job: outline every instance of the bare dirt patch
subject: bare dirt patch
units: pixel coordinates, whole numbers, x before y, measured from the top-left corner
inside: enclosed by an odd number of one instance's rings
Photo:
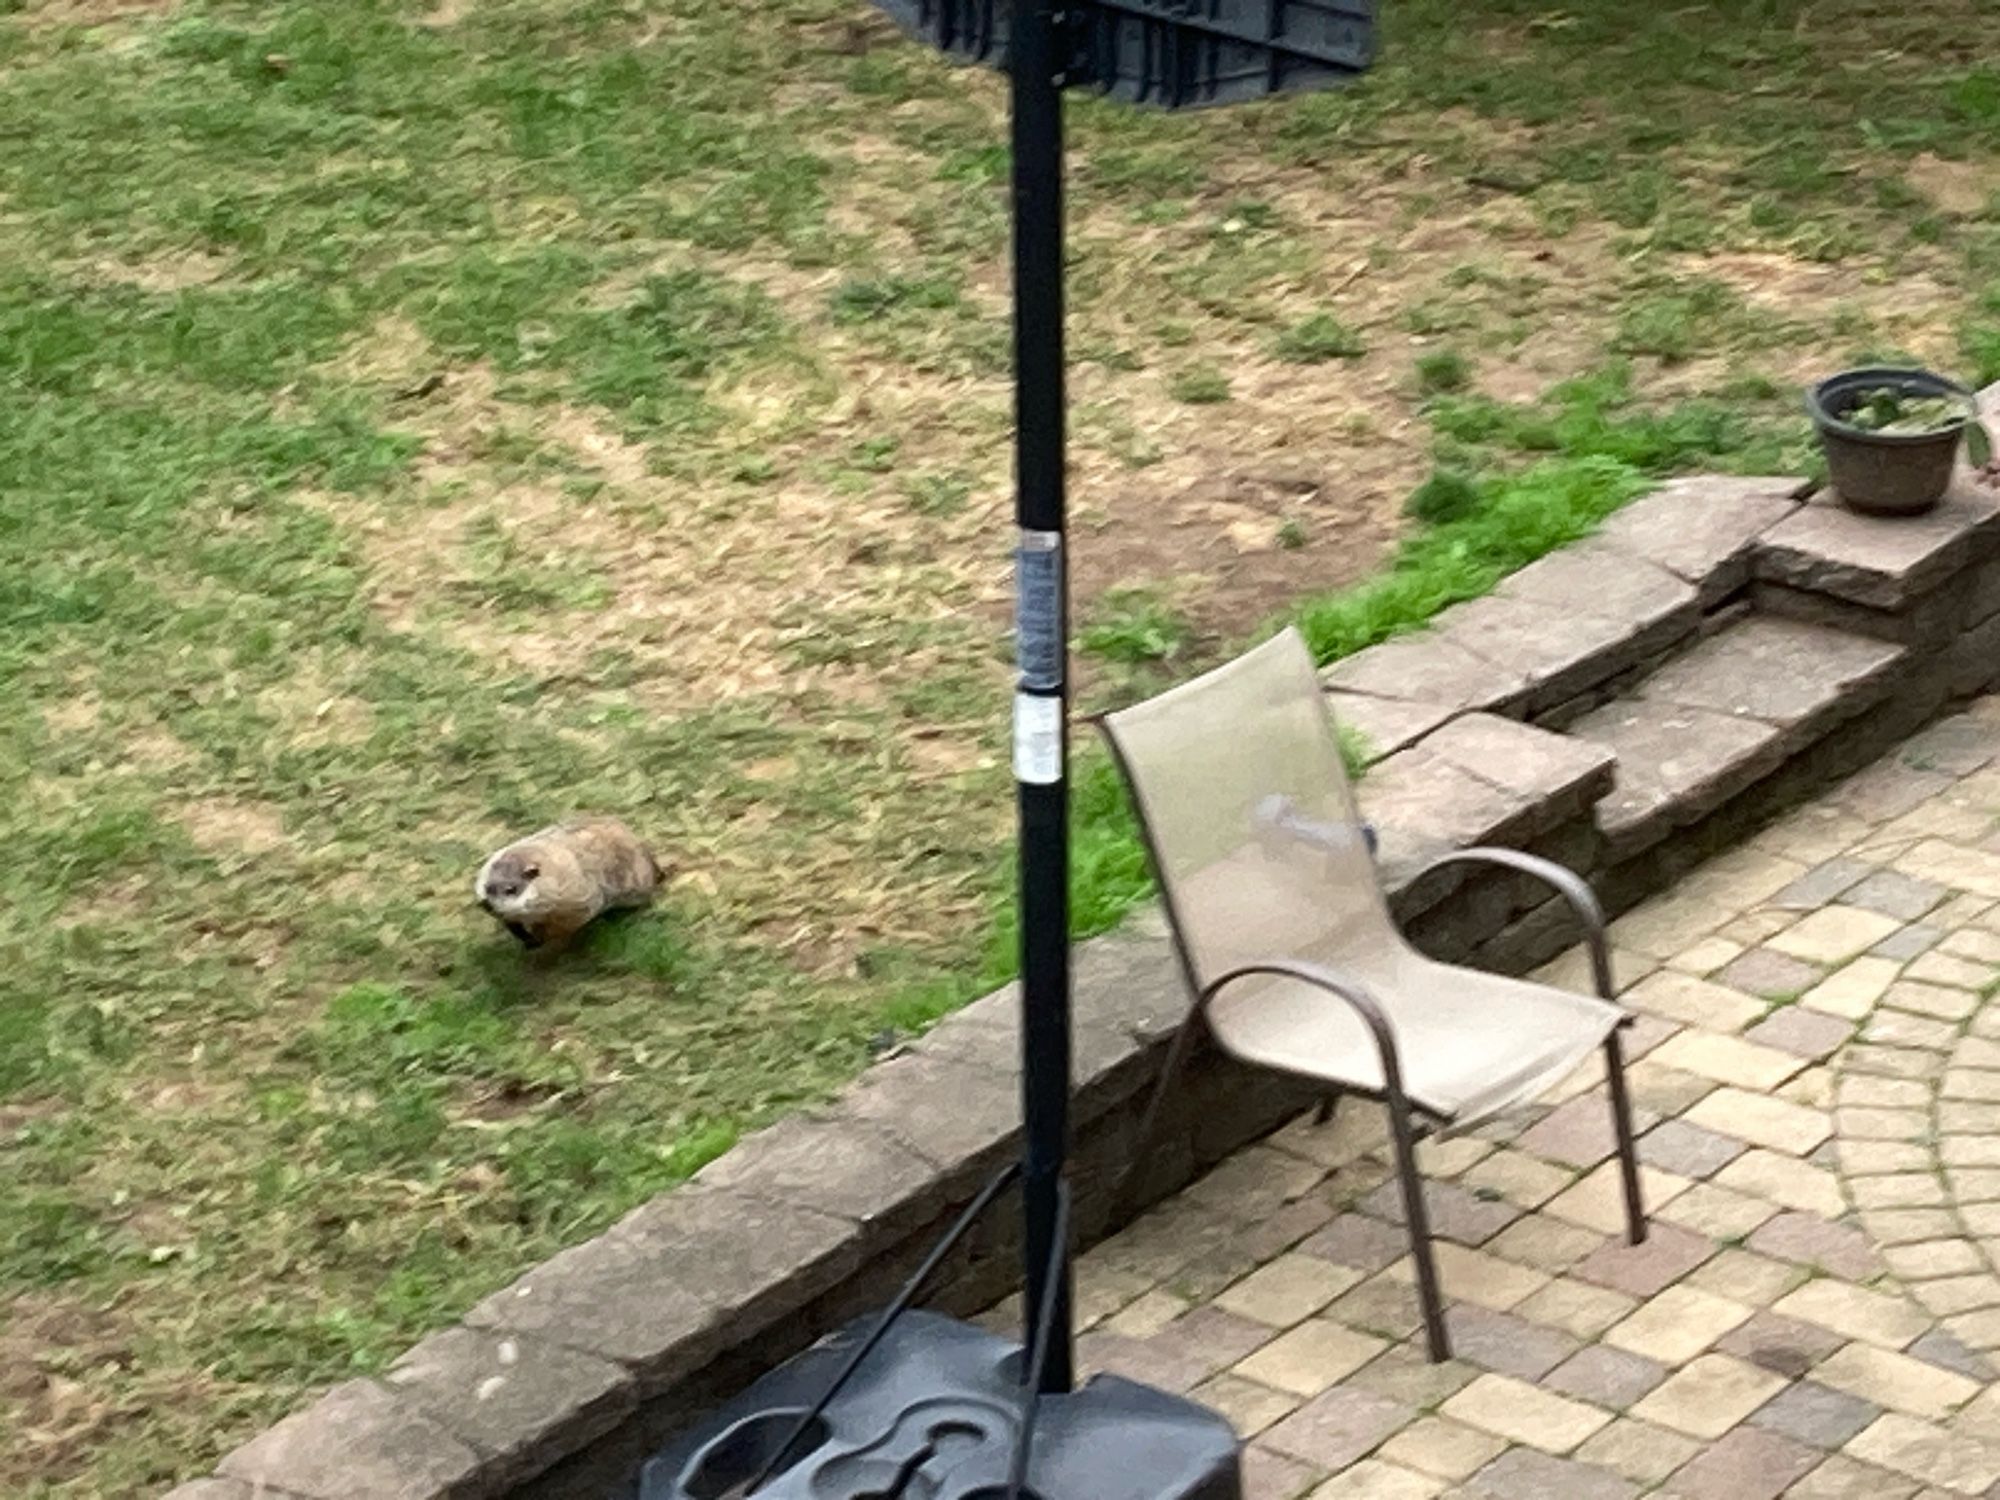
[[[58,1478],[74,1472],[87,1461],[95,1438],[121,1414],[118,1401],[104,1391],[108,1376],[129,1365],[134,1355],[129,1330],[115,1312],[55,1293],[34,1292],[17,1296],[0,1311],[0,1414],[7,1415],[11,1441],[0,1449],[0,1488],[15,1494],[33,1479]]]
[[[1953,216],[1968,217],[1982,213],[2000,194],[1990,163],[1948,160],[1927,152],[1914,157],[1906,170],[1906,181],[1940,210]]]
[[[179,0],[28,0],[22,13],[29,22],[51,26],[99,26],[135,18],[164,16],[179,8]]]
[[[169,293],[213,284],[223,279],[233,269],[230,258],[199,250],[188,249],[131,260],[97,259],[75,268],[80,279],[101,284],[125,286],[153,293]]]
[[[276,807],[241,800],[216,797],[181,803],[175,812],[197,848],[216,856],[255,856],[269,853],[287,844],[282,814]]]

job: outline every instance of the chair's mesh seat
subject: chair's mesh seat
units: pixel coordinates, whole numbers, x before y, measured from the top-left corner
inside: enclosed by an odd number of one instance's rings
[[[1168,906],[1195,981],[1204,987],[1239,966],[1284,959],[1318,963],[1363,986],[1391,1021],[1408,1098],[1430,1114],[1459,1127],[1536,1095],[1601,1045],[1621,1016],[1610,1004],[1550,987],[1435,962],[1407,945],[1387,908],[1359,824],[1316,673],[1302,640],[1289,630],[1234,663],[1110,718],[1109,725],[1144,815]],[[1301,980],[1259,974],[1225,987],[1211,1007],[1209,1021],[1220,1044],[1244,1060],[1375,1092],[1385,1087],[1377,1048],[1364,1023],[1341,1000]]]

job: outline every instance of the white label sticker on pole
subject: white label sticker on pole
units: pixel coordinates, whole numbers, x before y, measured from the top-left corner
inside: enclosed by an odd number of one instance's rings
[[[1061,781],[1063,765],[1062,744],[1062,701],[1057,698],[1018,692],[1015,696],[1014,729],[1014,769],[1018,782],[1035,785],[1052,785]]]

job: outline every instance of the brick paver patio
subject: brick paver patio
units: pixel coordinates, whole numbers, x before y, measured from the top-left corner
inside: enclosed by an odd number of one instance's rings
[[[2000,1493],[2000,1400],[1987,1355],[2000,1349],[2000,1009],[1985,1002],[2000,983],[2000,699],[1985,699],[1707,866],[1613,925],[1617,977],[1638,1020],[1630,1042],[1654,1235],[1644,1247],[1624,1246],[1601,1069],[1583,1071],[1532,1112],[1423,1149],[1457,1359],[1427,1365],[1380,1109],[1355,1103],[1324,1127],[1302,1120],[1224,1165],[1080,1260],[1081,1363],[1193,1392],[1230,1416],[1247,1439],[1249,1500],[1418,1500],[1444,1494],[1507,1500],[1621,1500],[1649,1490],[1690,1500],[1903,1500]],[[1583,988],[1582,954],[1571,953],[1544,975]]]

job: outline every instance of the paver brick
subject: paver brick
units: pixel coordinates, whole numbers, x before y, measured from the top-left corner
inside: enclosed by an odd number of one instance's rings
[[[1502,1260],[1482,1252],[1440,1241],[1433,1247],[1439,1279],[1447,1299],[1470,1302],[1494,1311],[1507,1311],[1548,1281],[1546,1274]],[[1414,1281],[1414,1270],[1411,1263],[1403,1260],[1390,1268],[1387,1274],[1397,1280]]]
[[[1912,1357],[1965,1376],[1985,1387],[1995,1379],[1995,1365],[1989,1358],[1960,1339],[1946,1328],[1938,1328],[1926,1333],[1904,1351]]]
[[[1577,1459],[1611,1471],[1644,1487],[1650,1487],[1674,1472],[1701,1450],[1701,1445],[1685,1435],[1628,1417],[1621,1417],[1586,1441],[1577,1451]]]
[[[1947,1201],[1943,1185],[1934,1173],[1910,1173],[1857,1177],[1849,1180],[1848,1189],[1857,1207],[1865,1211],[1870,1209],[1943,1206]]]
[[[1458,1362],[1431,1363],[1419,1349],[1409,1345],[1397,1345],[1365,1366],[1350,1379],[1351,1385],[1408,1406],[1429,1410],[1472,1382],[1479,1373]]]
[[[1773,1090],[1805,1066],[1798,1056],[1736,1037],[1687,1029],[1666,1041],[1650,1055],[1653,1062],[1745,1089]]]
[[[1267,1430],[1260,1442],[1282,1454],[1329,1471],[1340,1470],[1374,1449],[1417,1416],[1412,1408],[1349,1384],[1327,1390]]]
[[[1984,850],[1966,848],[1940,839],[1930,839],[1919,844],[1901,857],[1899,866],[1913,875],[1990,899],[2000,895],[2000,855]]]
[[[1617,1239],[1609,1241],[1575,1266],[1573,1274],[1581,1279],[1641,1298],[1651,1297],[1715,1254],[1716,1246],[1706,1238],[1668,1226],[1655,1226],[1644,1243],[1634,1246]]]
[[[1412,1424],[1389,1440],[1380,1451],[1384,1459],[1451,1481],[1464,1480],[1507,1449],[1506,1441],[1487,1433],[1443,1417],[1427,1417]]]
[[[1913,1048],[1891,1046],[1871,1042],[1851,1045],[1843,1055],[1844,1066],[1851,1070],[1907,1079],[1927,1080],[1938,1077],[1944,1069],[1946,1059],[1942,1053]]]
[[[1870,950],[1871,956],[1902,964],[1935,946],[1942,935],[1942,929],[1926,923],[1910,923]]]
[[[1358,1331],[1391,1339],[1406,1338],[1421,1325],[1422,1319],[1411,1278],[1397,1273],[1394,1268],[1376,1275],[1328,1306],[1321,1316]]]
[[[1981,1203],[2000,1199],[2000,1169],[1989,1167],[1949,1167],[1947,1173],[1953,1195],[1958,1202],[1965,1204]]]
[[[1984,929],[1962,929],[1949,934],[1939,945],[1946,953],[1987,964],[2000,964],[2000,934]]]
[[[1762,1253],[1808,1265],[1845,1279],[1864,1280],[1879,1274],[1884,1264],[1864,1233],[1848,1226],[1830,1223],[1817,1215],[1795,1212],[1778,1215],[1751,1236],[1749,1244]]]
[[[1936,1209],[1874,1210],[1865,1216],[1868,1235],[1878,1247],[1885,1247],[1933,1239],[1960,1231],[1961,1227],[1952,1213]]]
[[[1960,1374],[1876,1346],[1857,1342],[1847,1345],[1822,1363],[1814,1373],[1817,1381],[1889,1409],[1938,1421],[1979,1393],[1981,1384]]]
[[[1550,1283],[1519,1305],[1519,1314],[1535,1322],[1564,1330],[1582,1339],[1592,1339],[1634,1311],[1639,1304],[1631,1296],[1563,1278]]]
[[[1947,1134],[1939,1143],[1939,1156],[1948,1166],[1971,1167],[2000,1166],[2000,1138],[1967,1135]]]
[[[1831,1455],[1787,1492],[1787,1500],[1909,1500],[1919,1489],[1918,1482],[1837,1453]]]
[[[1795,920],[1794,914],[1773,910],[1748,911],[1734,918],[1719,929],[1717,935],[1748,947],[1760,946]]]
[[[1512,1377],[1487,1373],[1444,1403],[1442,1414],[1514,1442],[1519,1442],[1557,1456],[1569,1453],[1585,1439],[1610,1421],[1610,1414],[1595,1407],[1546,1392]]]
[[[1800,1381],[1779,1392],[1749,1419],[1752,1424],[1775,1431],[1815,1448],[1831,1450],[1841,1447],[1881,1414],[1881,1408],[1869,1400],[1810,1381]]]
[[[1225,1372],[1198,1386],[1191,1393],[1193,1397],[1225,1417],[1241,1439],[1247,1441],[1298,1407],[1301,1398]]]
[[[1893,986],[1882,1007],[1877,1009],[1862,1026],[1860,1035],[1864,1041],[1892,1047],[1913,1048],[1937,1052],[1949,1052],[1958,1038],[1957,1027],[1952,1022],[1893,1008],[1893,1003],[1899,991],[1907,994],[1913,987],[1906,985]]]
[[[1252,1442],[1244,1451],[1242,1463],[1243,1500],[1299,1500],[1322,1476],[1323,1470],[1272,1449],[1262,1442]]]
[[[1994,978],[1993,965],[1956,956],[1948,951],[1932,950],[1915,959],[1904,972],[1907,979],[1937,985],[1979,991]]]
[[[1832,1126],[1823,1113],[1736,1088],[1722,1088],[1706,1097],[1689,1112],[1689,1122],[1774,1150],[1802,1157],[1830,1135]]]
[[[1924,982],[1909,978],[1901,978],[1887,988],[1882,997],[1881,1004],[1891,1010],[1911,1013],[1942,1022],[1957,1023],[1972,1015],[1979,1004],[1978,997],[1957,987]]]
[[[1830,1217],[1840,1215],[1847,1207],[1835,1175],[1799,1160],[1795,1156],[1767,1150],[1751,1150],[1724,1168],[1714,1179],[1719,1185],[1770,1201],[1780,1207]]]
[[[1524,1217],[1497,1236],[1485,1248],[1505,1259],[1554,1273],[1565,1272],[1603,1243],[1607,1236],[1597,1231],[1538,1214]]]
[[[1712,1183],[1695,1183],[1688,1191],[1661,1205],[1656,1212],[1658,1218],[1715,1241],[1742,1239],[1778,1211],[1774,1205],[1760,1198],[1739,1193]]]
[[[1432,1476],[1376,1459],[1365,1459],[1331,1478],[1311,1492],[1312,1500],[1430,1500],[1444,1489],[1443,1482]]]
[[[1147,1339],[1158,1333],[1177,1318],[1189,1311],[1192,1304],[1185,1298],[1164,1288],[1152,1288],[1101,1321],[1101,1326],[1108,1332],[1132,1339]]]
[[[1184,1201],[1231,1219],[1254,1223],[1264,1220],[1289,1203],[1306,1195],[1326,1177],[1320,1165],[1261,1143],[1234,1154],[1183,1189]]]
[[[1716,1342],[1718,1349],[1793,1381],[1807,1375],[1818,1363],[1846,1343],[1842,1336],[1818,1326],[1763,1310]]]
[[[1290,1253],[1268,1262],[1215,1298],[1214,1304],[1224,1310],[1276,1328],[1288,1328],[1314,1313],[1362,1280],[1361,1272],[1314,1256]]]
[[[1586,1095],[1567,1101],[1520,1135],[1516,1144],[1522,1152],[1580,1169],[1590,1168],[1605,1160],[1615,1149],[1616,1137],[1609,1109],[1601,1095]]]
[[[1424,1184],[1425,1203],[1433,1235],[1468,1246],[1480,1246],[1520,1216],[1521,1209],[1509,1202],[1484,1199],[1455,1183],[1430,1181]],[[1360,1206],[1372,1215],[1399,1226],[1406,1222],[1400,1184],[1389,1180],[1364,1199]]]
[[[1294,1328],[1234,1363],[1232,1374],[1299,1397],[1315,1397],[1379,1354],[1385,1346],[1382,1340],[1323,1319],[1312,1319]]]
[[[1838,1094],[1838,1102],[1847,1106],[1922,1109],[1928,1108],[1933,1092],[1926,1084],[1917,1081],[1879,1077],[1873,1075],[1850,1073],[1841,1078]]]
[[[1630,1482],[1587,1463],[1555,1457],[1529,1449],[1518,1448],[1508,1452],[1474,1476],[1463,1492],[1488,1500],[1545,1500],[1556,1495],[1566,1500],[1629,1500],[1635,1492]]]
[[[1987,1102],[2000,1101],[2000,1071],[1969,1069],[1948,1069],[1942,1081],[1939,1092],[1942,1097]]]
[[[1811,911],[1831,903],[1866,877],[1876,872],[1880,867],[1866,860],[1837,856],[1817,864],[1801,876],[1778,891],[1770,900],[1770,905],[1790,910]]]
[[[1805,961],[1769,946],[1750,948],[1712,976],[1715,982],[1741,992],[1769,1000],[1800,995],[1824,978],[1825,965]]]
[[[1702,1439],[1718,1439],[1786,1385],[1782,1378],[1726,1355],[1710,1352],[1691,1360],[1633,1408],[1632,1415]]]
[[[1883,1257],[1889,1270],[1905,1283],[1930,1278],[1955,1276],[1985,1270],[1985,1263],[1973,1245],[1962,1239],[1950,1239],[1894,1247],[1884,1250]]]
[[[1485,1370],[1532,1380],[1541,1378],[1575,1351],[1579,1342],[1570,1335],[1511,1315],[1463,1305],[1447,1309],[1446,1318],[1454,1357]]]
[[[1686,1283],[1695,1289],[1713,1293],[1754,1307],[1765,1308],[1809,1276],[1805,1269],[1738,1248],[1723,1251],[1690,1274]]]
[[[1781,1433],[1745,1426],[1728,1433],[1673,1476],[1666,1492],[1692,1500],[1772,1500],[1819,1464],[1822,1453]]]
[[[1885,914],[1905,923],[1913,922],[1935,908],[1948,894],[1946,889],[1928,881],[1920,880],[1893,869],[1878,869],[1845,892],[1845,903]]]
[[[1981,1495],[2000,1480],[2000,1447],[1980,1439],[1956,1433],[1898,1412],[1885,1413],[1849,1443],[1843,1452],[1856,1459],[1962,1494]]]
[[[1856,959],[1837,969],[1800,997],[1800,1004],[1808,1009],[1852,1020],[1866,1016],[1900,972],[1900,962],[1893,958],[1871,954]]]
[[[1628,1222],[1622,1175],[1617,1164],[1609,1161],[1545,1204],[1544,1213],[1607,1235],[1623,1232]],[[1642,1164],[1639,1170],[1641,1202],[1654,1212],[1693,1186],[1689,1180]]]
[[[1711,976],[1745,951],[1742,944],[1717,936],[1711,936],[1700,939],[1667,959],[1667,967],[1697,977]]]
[[[1546,1163],[1520,1150],[1501,1149],[1486,1157],[1468,1170],[1460,1180],[1462,1185],[1476,1193],[1496,1193],[1520,1208],[1531,1209],[1539,1206],[1573,1181],[1574,1172]]]
[[[1659,1124],[1639,1141],[1641,1160],[1656,1168],[1687,1178],[1708,1178],[1747,1149],[1741,1141],[1703,1129],[1680,1119],[1668,1119]]]
[[[1868,1290],[1829,1278],[1806,1283],[1773,1306],[1775,1312],[1824,1326],[1851,1339],[1863,1340],[1891,1349],[1901,1349],[1925,1332],[1930,1320],[1902,1298]]]
[[[1752,1315],[1752,1309],[1740,1303],[1686,1286],[1674,1286],[1664,1290],[1605,1333],[1603,1342],[1674,1367],[1693,1358]]]
[[[1901,925],[1895,918],[1860,907],[1837,905],[1816,910],[1771,938],[1769,946],[1786,955],[1817,964],[1839,964],[1860,955],[1889,936]]]
[[[1844,1019],[1798,1005],[1791,1005],[1778,1010],[1746,1032],[1746,1039],[1759,1045],[1787,1052],[1806,1060],[1820,1060],[1832,1056],[1852,1035],[1853,1027]]]
[[[1719,1033],[1738,1033],[1764,1016],[1769,1008],[1751,997],[1721,985],[1663,969],[1627,990],[1622,1000],[1629,1008]]]
[[[1409,1251],[1409,1241],[1406,1229],[1363,1214],[1349,1213],[1339,1216],[1299,1245],[1299,1252],[1364,1272],[1379,1271]]]
[[[1544,1383],[1550,1388],[1609,1409],[1622,1411],[1662,1382],[1669,1372],[1658,1363],[1635,1354],[1600,1344],[1583,1348],[1547,1374]]]

